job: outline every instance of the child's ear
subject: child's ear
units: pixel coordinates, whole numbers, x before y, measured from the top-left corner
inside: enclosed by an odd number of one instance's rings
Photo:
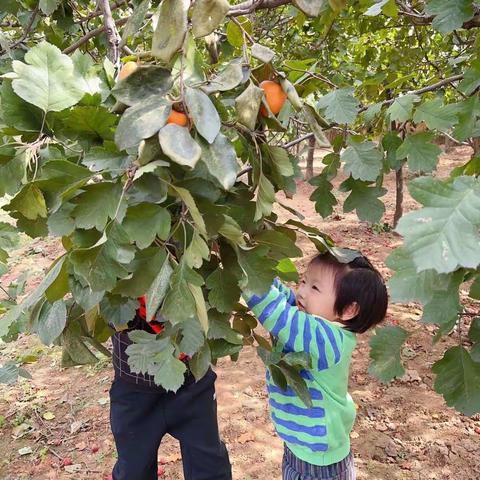
[[[348,321],[352,319],[357,316],[360,310],[360,308],[357,302],[352,302],[351,304],[346,307],[345,308],[339,318],[343,321]]]

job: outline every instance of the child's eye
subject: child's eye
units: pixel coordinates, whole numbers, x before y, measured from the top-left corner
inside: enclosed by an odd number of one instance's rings
[[[312,288],[317,291],[319,292],[320,291],[318,287],[314,285]]]
[[[301,279],[300,282],[300,284],[305,284],[306,283],[305,279]]]

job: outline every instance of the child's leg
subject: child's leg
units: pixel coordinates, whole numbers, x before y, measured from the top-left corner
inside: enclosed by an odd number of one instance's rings
[[[217,408],[214,383],[217,375],[210,370],[199,382],[189,385],[168,404],[165,412],[168,433],[180,441],[185,480],[231,480],[231,468],[227,450],[219,435],[217,419]]]
[[[334,464],[326,466],[317,466],[303,461],[298,458],[285,445],[282,467],[282,480],[355,480],[356,478],[353,456],[351,453],[343,460]]]
[[[157,458],[160,442],[166,431],[163,408],[165,400],[165,394],[147,390],[121,379],[116,379],[112,385],[110,392],[111,403],[110,408],[110,422],[118,454],[118,458],[113,470],[113,480],[157,480]]]

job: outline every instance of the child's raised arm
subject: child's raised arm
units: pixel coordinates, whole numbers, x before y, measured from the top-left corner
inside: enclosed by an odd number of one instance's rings
[[[340,362],[343,347],[344,334],[340,328],[335,327],[319,317],[302,312],[295,304],[295,298],[292,291],[275,279],[268,292],[262,296],[248,295],[245,291],[243,296],[251,310],[263,326],[282,342],[288,350],[309,353],[318,364],[317,369],[324,370]],[[293,296],[293,304],[289,303]]]

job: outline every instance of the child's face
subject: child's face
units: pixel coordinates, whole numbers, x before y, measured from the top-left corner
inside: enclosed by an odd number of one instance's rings
[[[334,307],[336,296],[334,288],[334,277],[332,271],[317,263],[311,263],[308,267],[300,283],[297,293],[297,305],[299,309],[311,314],[324,318],[330,321],[334,321],[338,320],[338,316],[335,312]]]

